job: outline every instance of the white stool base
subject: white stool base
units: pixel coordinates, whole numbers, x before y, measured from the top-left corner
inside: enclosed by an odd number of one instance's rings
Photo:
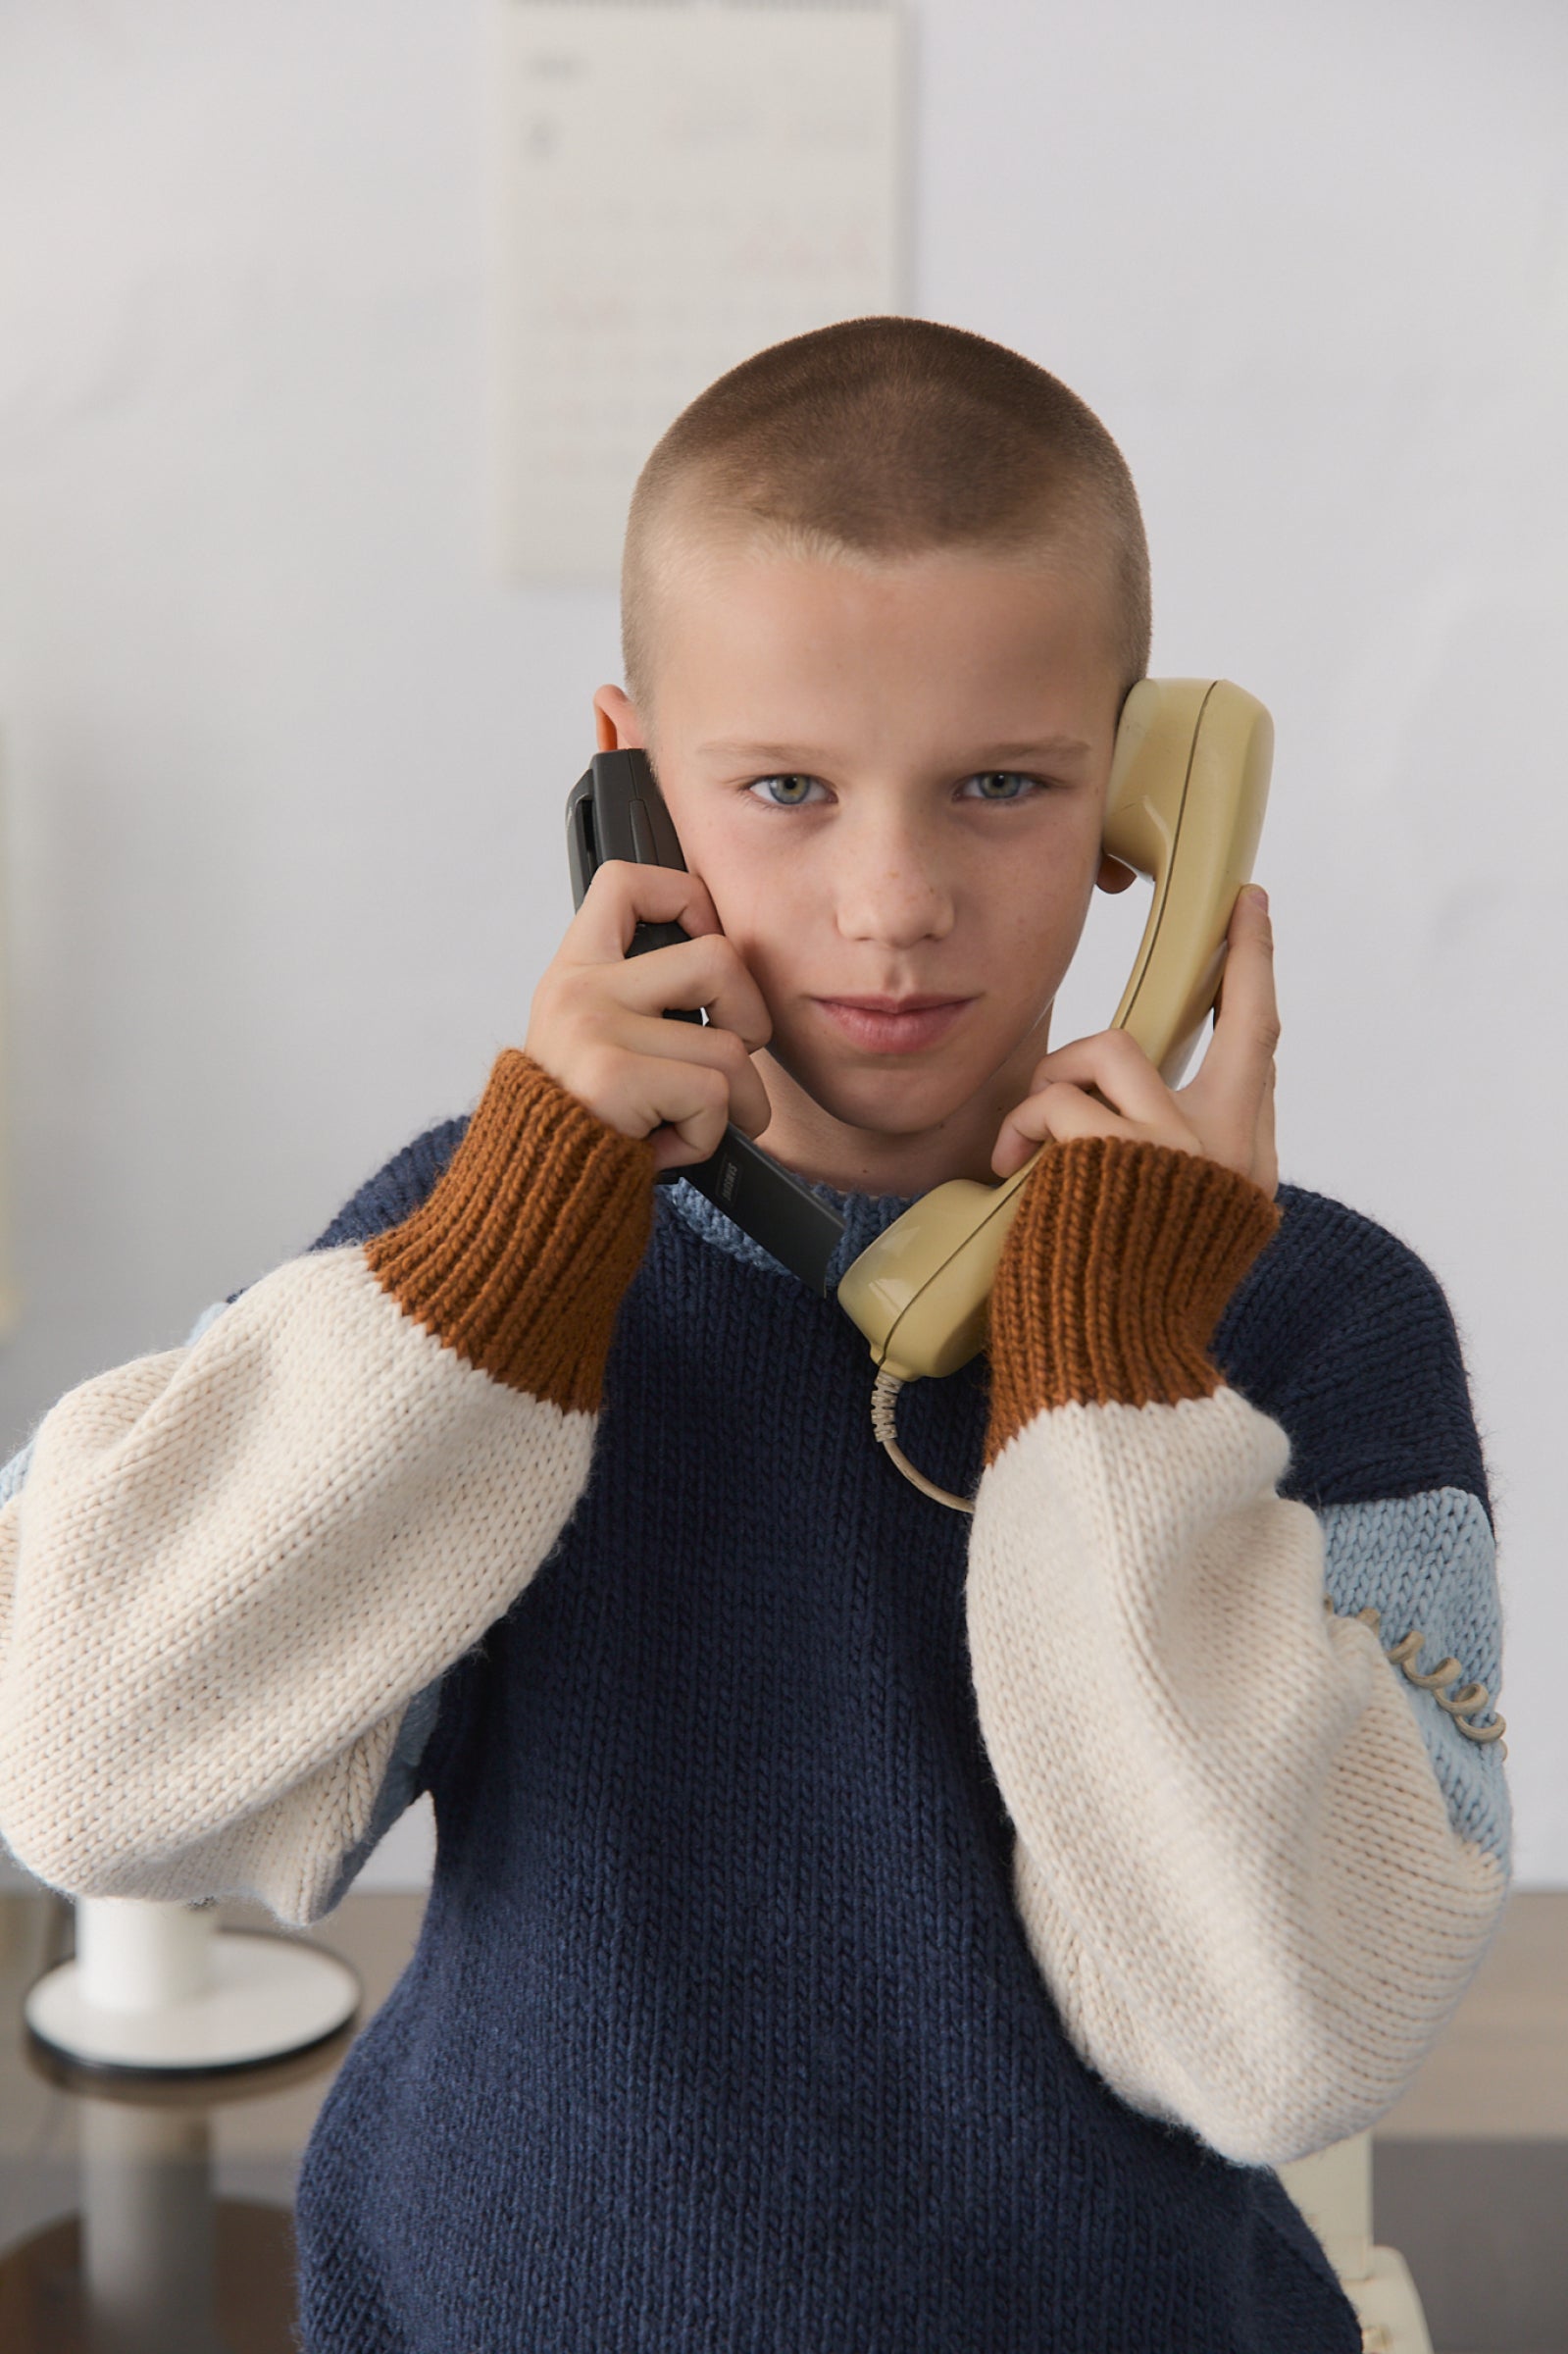
[[[203,1990],[140,2011],[108,2010],[84,2000],[77,1962],[66,1963],[39,1979],[25,1997],[23,2016],[37,2040],[69,2062],[168,2074],[246,2067],[303,2052],[331,2034],[352,2018],[361,2000],[361,1985],[350,1966],[320,1948],[281,1937],[224,1930],[210,1937],[210,1983]]]

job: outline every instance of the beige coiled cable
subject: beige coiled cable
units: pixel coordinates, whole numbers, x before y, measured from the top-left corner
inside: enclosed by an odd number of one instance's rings
[[[1454,1718],[1461,1735],[1482,1745],[1502,1739],[1506,1721],[1498,1715],[1492,1724],[1478,1727],[1462,1719],[1488,1707],[1491,1698],[1485,1685],[1474,1681],[1448,1696],[1440,1688],[1453,1683],[1463,1674],[1458,1662],[1450,1656],[1441,1661],[1435,1669],[1421,1673],[1412,1664],[1427,1641],[1421,1630],[1411,1630],[1398,1643],[1386,1649],[1385,1656],[1401,1669],[1410,1682],[1432,1693],[1439,1706]],[[1369,1605],[1353,1614],[1370,1625],[1381,1641],[1381,1612]],[[1334,1614],[1333,1597],[1324,1596],[1324,1612]],[[1499,1755],[1505,1760],[1508,1754],[1504,1743]]]
[[[974,1504],[938,1487],[915,1468],[899,1447],[896,1436],[895,1409],[897,1396],[904,1383],[884,1367],[877,1374],[871,1399],[871,1416],[874,1433],[903,1475],[930,1498],[955,1510],[973,1514]]]

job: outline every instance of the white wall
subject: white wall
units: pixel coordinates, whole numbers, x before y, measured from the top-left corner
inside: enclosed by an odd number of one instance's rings
[[[420,1126],[474,1100],[493,1049],[522,1036],[532,987],[569,917],[561,802],[588,748],[587,695],[618,668],[611,595],[503,588],[485,559],[482,20],[479,0],[238,8],[231,0],[19,0],[0,16],[0,704],[11,926],[15,1246],[25,1316],[0,1356],[0,1444],[7,1452],[64,1385],[180,1335],[198,1308],[308,1241],[362,1176]],[[1227,672],[1272,705],[1280,743],[1262,873],[1273,893],[1286,1020],[1280,1109],[1285,1174],[1353,1203],[1412,1242],[1446,1284],[1466,1344],[1497,1495],[1507,1618],[1504,1693],[1524,1884],[1568,1883],[1568,1599],[1552,1487],[1563,1409],[1552,1332],[1568,1319],[1568,1230],[1558,1213],[1565,1122],[1547,1017],[1565,1001],[1561,880],[1568,854],[1557,680],[1567,636],[1568,22],[1554,2],[1108,0],[927,0],[919,8],[917,308],[1009,340],[1064,376],[1110,423],[1142,487],[1155,564],[1157,670]],[[1077,1028],[1100,1026],[1114,998],[1113,941],[1073,987]],[[371,1869],[422,1876],[429,1829],[411,1819]]]

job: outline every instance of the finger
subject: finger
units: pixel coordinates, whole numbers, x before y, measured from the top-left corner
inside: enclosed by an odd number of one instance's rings
[[[732,1080],[730,1117],[751,1138],[759,1137],[769,1128],[773,1117],[773,1107],[760,1075],[748,1061],[736,1079]]]
[[[689,1148],[678,1129],[661,1125],[651,1132],[648,1141],[653,1149],[655,1172],[672,1167],[684,1167],[709,1157],[708,1153]]]
[[[704,1026],[637,1015],[623,1029],[618,1042],[626,1050],[651,1061],[684,1061],[723,1073],[730,1088],[730,1118],[749,1135],[759,1135],[772,1118],[772,1107],[760,1076],[751,1061],[743,1041],[733,1030],[712,1022]]]
[[[684,870],[625,860],[606,860],[596,870],[561,945],[575,962],[614,962],[627,957],[638,922],[676,922],[693,938],[723,931],[712,898],[700,878]]]
[[[638,1128],[654,1144],[656,1167],[683,1166],[708,1157],[719,1146],[732,1113],[725,1076],[710,1065],[692,1062],[682,1064],[662,1054],[632,1058],[622,1066],[623,1084],[629,1088],[628,1107]]]
[[[1277,1194],[1279,1173],[1276,1135],[1275,1096],[1276,1092],[1276,1066],[1271,1062],[1260,1108],[1254,1142],[1253,1180],[1272,1198]]]
[[[1145,1124],[1168,1122],[1176,1110],[1173,1096],[1141,1048],[1125,1030],[1110,1030],[1071,1043],[1047,1055],[1036,1068],[1032,1082],[1035,1089],[1062,1080],[1078,1087],[1095,1087],[1112,1111]]]
[[[1266,896],[1251,886],[1239,895],[1227,933],[1227,955],[1212,1034],[1200,1075],[1205,1097],[1212,1100],[1217,1094],[1246,1107],[1247,1129],[1252,1126],[1279,1042],[1280,1026],[1274,976],[1273,936]]]
[[[1136,1142],[1138,1133],[1133,1124],[1089,1100],[1080,1089],[1064,1082],[1050,1082],[1016,1106],[1003,1122],[990,1161],[993,1168],[1002,1179],[1014,1173],[1039,1145],[1052,1141],[1065,1142],[1079,1136],[1114,1134]]]
[[[634,1011],[656,1015],[668,1008],[706,1009],[711,1023],[737,1036],[751,1052],[766,1045],[772,1036],[771,1017],[760,990],[732,946],[721,933],[652,950],[627,960],[614,985],[617,1001]]]

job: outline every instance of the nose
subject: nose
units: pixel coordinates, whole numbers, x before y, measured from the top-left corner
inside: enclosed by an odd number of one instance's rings
[[[849,841],[840,841],[836,862],[836,924],[842,939],[904,948],[926,940],[944,939],[953,927],[954,909],[950,879],[944,874],[936,845],[913,824],[886,820],[860,826]]]

